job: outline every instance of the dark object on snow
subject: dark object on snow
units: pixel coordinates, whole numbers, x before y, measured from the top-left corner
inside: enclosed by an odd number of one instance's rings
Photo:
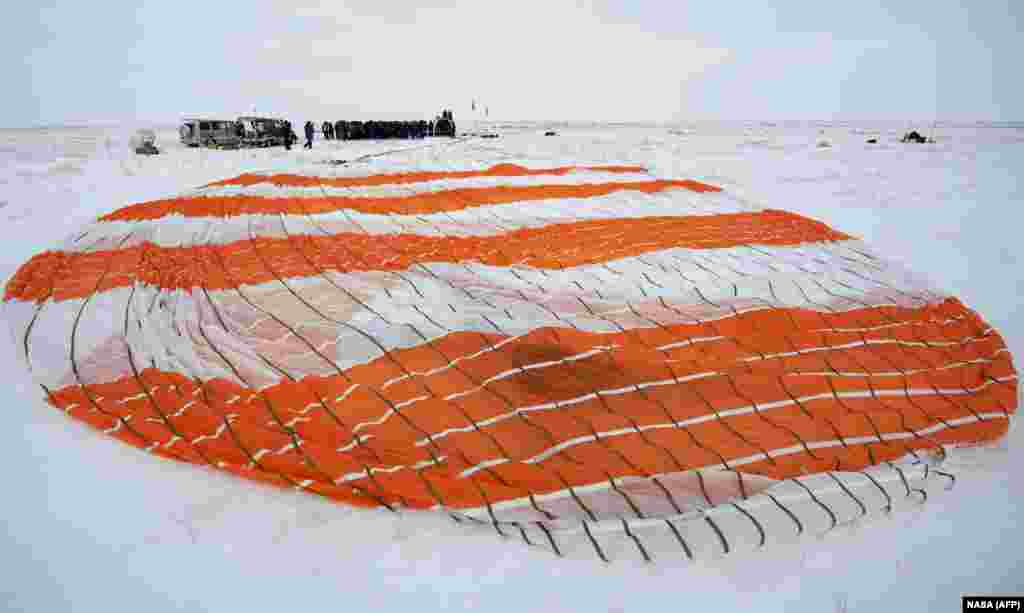
[[[244,116],[238,118],[238,122],[244,127],[241,145],[247,148],[279,146],[285,144],[284,127],[284,120],[276,118],[255,116]]]
[[[140,129],[131,138],[131,143],[135,153],[141,155],[154,155],[160,153],[155,144],[156,136],[154,131],[146,129]]]
[[[925,137],[916,131],[911,131],[904,136],[901,140],[901,142],[906,143],[915,143],[922,144],[934,142],[934,140]]]
[[[295,139],[295,136],[289,121],[285,120],[279,127],[279,133],[286,150],[290,150],[291,146]]]
[[[479,136],[482,138],[488,139],[499,138],[499,134],[493,133],[484,133]]]
[[[189,147],[230,148],[238,148],[242,139],[238,136],[235,121],[213,119],[185,118],[179,129],[180,142]]]
[[[547,136],[556,136],[557,134],[558,133],[552,130],[548,130],[550,131],[546,131],[544,135]]]
[[[314,137],[315,129],[314,125],[312,121],[307,121],[304,126],[304,132],[306,141],[303,148],[308,149],[312,149],[312,142]]]
[[[876,144],[878,143],[878,139],[876,138],[871,138],[867,140],[866,143],[871,144]]]
[[[432,134],[433,123],[421,120],[415,121],[346,121],[340,120],[330,124],[325,122],[324,127],[331,126],[326,133],[326,138],[341,140],[382,139],[420,139]],[[441,120],[440,115],[437,121]]]
[[[434,120],[433,124],[432,135],[435,136],[439,136],[456,137],[456,127],[451,110],[444,110],[441,115]]]

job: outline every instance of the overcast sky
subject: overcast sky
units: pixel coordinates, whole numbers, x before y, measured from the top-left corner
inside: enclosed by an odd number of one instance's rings
[[[671,0],[611,2],[584,0],[429,0],[425,2],[342,0],[324,2],[182,0],[151,2],[42,0],[6,3],[0,23],[0,64],[5,81],[0,101],[0,126],[23,126],[91,120],[175,120],[185,114],[209,113],[232,117],[244,112],[283,113],[293,119],[430,117],[446,105],[467,119],[472,98],[482,101],[495,119],[602,119],[606,120],[741,119],[1024,119],[1024,81],[1020,77],[1024,4],[1021,0],[858,0],[854,2],[796,1]]]

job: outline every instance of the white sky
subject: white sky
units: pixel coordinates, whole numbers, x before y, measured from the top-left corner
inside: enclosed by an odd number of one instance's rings
[[[430,117],[446,105],[467,119],[473,97],[490,107],[492,119],[666,120],[683,119],[879,119],[883,118],[1020,120],[1024,94],[1015,65],[1023,55],[1024,4],[1018,0],[951,1],[929,0],[834,2],[788,1],[765,3],[727,0],[632,2],[613,3],[599,0],[429,1],[345,0],[324,3],[271,1],[81,2],[43,0],[38,3],[9,3],[0,22],[0,65],[7,81],[0,99],[0,126],[20,126],[104,119],[175,120],[185,114],[212,113],[234,116],[253,110],[286,114],[294,119]]]

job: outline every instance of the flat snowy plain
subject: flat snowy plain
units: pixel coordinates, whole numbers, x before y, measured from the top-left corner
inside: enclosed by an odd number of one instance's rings
[[[307,495],[278,491],[145,454],[76,424],[45,404],[10,342],[0,343],[4,435],[0,435],[0,465],[8,466],[0,523],[0,609],[14,611],[296,610],[302,608],[394,611],[475,608],[488,611],[620,611],[741,610],[768,611],[959,611],[961,594],[1024,594],[1024,476],[1024,441],[1018,426],[992,450],[953,456],[948,467],[960,477],[955,489],[918,509],[793,546],[702,565],[664,559],[653,565],[562,560],[513,542],[503,543],[490,531],[469,531],[444,517],[347,509]],[[1024,355],[1024,125],[937,125],[934,145],[899,144],[907,123],[705,122],[667,125],[557,124],[493,124],[500,139],[456,141],[316,142],[314,150],[207,151],[181,148],[173,128],[157,132],[162,155],[146,158],[129,153],[130,126],[0,130],[0,275],[5,280],[30,256],[51,247],[92,218],[131,203],[172,195],[204,183],[255,170],[281,170],[405,148],[381,157],[386,166],[425,162],[459,168],[471,162],[630,163],[643,165],[659,176],[707,181],[760,204],[805,214],[870,242],[884,255],[900,260],[976,310],[1003,335],[1015,357]]]

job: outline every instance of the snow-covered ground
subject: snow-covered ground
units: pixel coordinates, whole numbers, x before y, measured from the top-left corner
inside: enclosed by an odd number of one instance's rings
[[[1024,508],[1024,479],[1013,471],[1024,464],[1024,444],[1019,428],[971,467],[971,455],[953,459],[959,479],[956,489],[919,509],[794,547],[702,565],[662,560],[656,565],[561,560],[432,515],[353,510],[297,493],[277,491],[197,468],[161,460],[92,432],[45,405],[10,343],[1,344],[7,436],[0,435],[0,465],[10,467],[0,518],[0,608],[15,611],[92,610],[273,610],[320,607],[388,611],[475,607],[485,610],[673,610],[712,606],[727,610],[959,611],[961,594],[1024,593]],[[797,211],[864,239],[961,298],[1001,332],[1015,355],[1024,355],[1024,254],[1020,238],[1024,212],[1024,126],[940,125],[933,130],[938,143],[914,146],[897,143],[907,123],[743,123],[666,125],[494,124],[499,140],[316,143],[314,150],[211,151],[181,148],[172,128],[157,133],[164,154],[146,159],[128,152],[129,127],[0,130],[0,274],[5,280],[30,256],[52,246],[90,218],[131,203],[165,196],[246,171],[297,167],[408,148],[375,158],[375,169],[425,161],[454,168],[502,162],[638,163],[665,177],[702,179],[764,206]]]

